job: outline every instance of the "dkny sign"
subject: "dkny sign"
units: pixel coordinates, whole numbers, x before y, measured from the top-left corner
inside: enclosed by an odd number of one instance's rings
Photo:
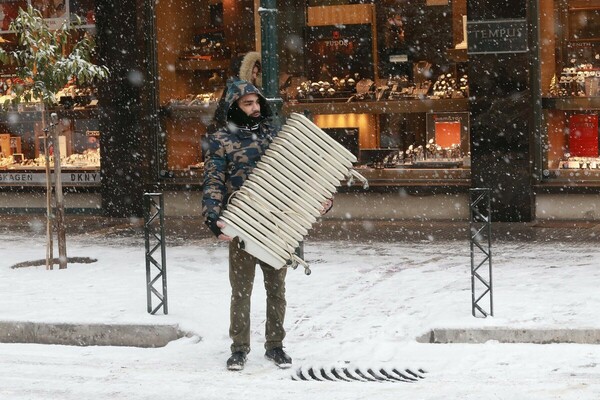
[[[467,21],[468,54],[487,54],[510,53],[519,53],[528,51],[528,37],[527,24],[525,19],[506,19],[504,20],[472,21]]]
[[[10,172],[0,172],[0,183],[11,185],[27,185],[38,186],[45,185],[46,181],[46,175],[42,172],[22,172],[12,171]],[[63,184],[77,186],[96,186],[100,184],[100,172],[61,172],[61,177]]]

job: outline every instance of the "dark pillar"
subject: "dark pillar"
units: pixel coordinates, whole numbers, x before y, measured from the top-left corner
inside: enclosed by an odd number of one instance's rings
[[[146,185],[150,180],[154,157],[153,153],[156,149],[153,132],[155,123],[156,107],[152,94],[155,87],[152,73],[149,69],[152,64],[148,48],[154,37],[152,20],[148,20],[146,0],[122,0],[118,2],[99,0],[96,7],[97,39],[100,62],[109,67],[111,76],[107,82],[102,83],[99,91],[101,144],[101,190],[103,211],[106,215],[116,217],[143,216],[143,195]]]
[[[275,124],[281,124],[282,120],[281,109],[282,111],[283,101],[279,93],[279,65],[277,19],[277,0],[261,0],[259,13],[261,21],[261,58],[263,69],[262,75],[263,81],[263,91],[268,100],[272,110],[275,115]]]
[[[508,37],[517,31],[487,32],[474,41],[475,30],[484,29],[486,21],[491,29],[507,27],[493,24],[501,20],[515,20],[514,27],[527,20],[528,9],[526,0],[468,0],[469,74],[470,93],[471,131],[472,187],[491,188],[492,218],[497,221],[530,221],[535,218],[535,202],[532,184],[534,129],[532,88],[530,71],[533,67],[530,34],[526,23],[523,31],[525,47],[520,46],[520,38]],[[506,41],[511,41],[515,51],[504,53]],[[485,35],[499,35],[504,37],[486,41]],[[478,21],[484,24],[477,26]]]

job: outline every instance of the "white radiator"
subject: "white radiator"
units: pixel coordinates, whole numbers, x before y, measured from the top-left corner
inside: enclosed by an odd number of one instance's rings
[[[232,237],[239,237],[246,251],[260,260],[277,269],[302,265],[306,273],[310,274],[310,268],[304,260],[295,254],[295,250],[319,217],[323,202],[330,199],[344,180],[351,186],[356,179],[362,182],[364,189],[368,188],[368,181],[352,168],[357,159],[354,155],[304,116],[294,112],[287,120],[281,131],[271,144],[241,188],[232,195],[220,218],[226,225],[221,232]]]

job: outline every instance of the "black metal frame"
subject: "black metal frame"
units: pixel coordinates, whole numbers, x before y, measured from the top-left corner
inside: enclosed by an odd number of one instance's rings
[[[151,137],[153,148],[152,156],[156,161],[153,165],[152,173],[155,180],[159,180],[168,176],[166,153],[166,140],[162,126],[159,96],[160,90],[160,86],[157,45],[158,41],[156,22],[156,1],[152,0],[144,0],[143,10],[144,14],[143,23],[143,31],[146,39],[144,43],[147,60],[145,73],[152,78],[145,80],[149,83],[146,87],[148,98],[148,106],[150,110],[148,117],[148,126],[151,131]]]
[[[470,244],[471,266],[472,311],[473,317],[482,317],[493,316],[492,254],[491,247],[491,228],[492,224],[491,215],[491,190],[487,188],[472,188],[470,191]],[[489,299],[489,310],[485,310],[480,304],[484,303],[487,296]],[[476,263],[476,253],[483,254],[483,258],[480,263]],[[478,294],[477,283],[483,284],[483,291]],[[484,276],[486,271],[480,268],[488,262],[487,276]]]
[[[164,230],[164,199],[162,193],[145,193],[143,197],[144,199],[144,220],[146,275],[147,297],[147,309],[148,313],[155,314],[162,306],[164,315],[168,314],[167,295],[166,250]],[[152,305],[152,294],[159,300],[158,304],[153,310]],[[154,285],[160,278],[162,282],[162,291],[159,291]],[[154,253],[160,248],[160,263],[154,257]],[[152,278],[152,264],[158,269],[158,273]],[[155,243],[151,246],[151,238],[155,239]]]

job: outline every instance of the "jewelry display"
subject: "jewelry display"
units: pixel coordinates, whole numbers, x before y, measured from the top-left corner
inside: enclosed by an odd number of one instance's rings
[[[431,98],[443,99],[452,98],[464,98],[468,97],[468,75],[463,75],[457,80],[452,74],[448,73],[439,76],[435,83],[433,85],[433,90]]]
[[[459,144],[455,144],[448,147],[443,147],[435,143],[434,139],[430,139],[425,146],[410,145],[406,151],[398,150],[393,150],[382,159],[373,161],[371,165],[366,165],[377,169],[390,168],[395,168],[428,167],[437,168],[441,167],[446,168],[454,168],[464,166],[466,158],[463,153]]]
[[[61,166],[67,168],[71,167],[82,168],[100,168],[100,149],[88,149],[80,153],[71,154],[69,157],[61,157]],[[38,167],[42,168],[45,167],[45,158],[43,154],[33,159],[24,159],[20,153],[18,158],[15,154],[7,157],[0,157],[0,168],[7,169],[32,168]],[[50,164],[52,167],[54,164],[54,158],[51,154],[49,158]]]
[[[432,64],[425,60],[414,62],[412,69],[412,77],[405,75],[390,76],[385,84],[376,84],[370,79],[362,79],[356,74],[352,77],[348,76],[344,78],[334,77],[330,81],[314,81],[308,80],[301,83],[296,89],[294,99],[300,102],[329,101],[382,101],[408,99],[417,99],[464,98],[468,97],[468,78],[466,74],[457,78],[449,73],[441,75],[436,82],[432,84]]]
[[[185,98],[179,99],[173,99],[169,100],[168,106],[183,106],[187,107],[198,106],[206,106],[212,104],[216,104],[220,97],[220,92],[223,90],[219,90],[214,92],[207,92],[196,94],[187,94]]]
[[[301,102],[316,101],[325,99],[328,101],[348,101],[353,95],[357,93],[357,80],[349,76],[346,78],[340,79],[337,77],[333,77],[331,83],[327,81],[320,81],[316,82],[308,80],[300,83],[300,84],[296,89],[296,99]],[[363,91],[364,84],[359,76],[355,76],[359,81],[361,89]]]
[[[229,48],[223,44],[225,39],[223,32],[215,32],[195,36],[193,44],[186,47],[184,51],[180,54],[179,58],[183,59],[202,60],[208,61],[217,60],[223,60],[228,58],[231,56],[231,52]]]
[[[559,169],[587,169],[589,170],[594,169],[600,169],[600,157],[571,157],[567,152],[564,159],[559,160]]]
[[[600,68],[596,67],[590,63],[586,63],[571,67],[564,67],[561,71],[558,83],[555,76],[550,86],[550,94],[557,97],[591,97],[599,95],[598,84],[600,80]]]
[[[71,118],[66,118],[60,135],[61,151],[61,166],[67,168],[100,168],[100,151],[98,147],[98,131],[93,129],[82,132],[73,127]],[[46,164],[44,150],[40,141],[33,149],[33,141],[24,141],[23,137],[3,132],[0,137],[8,140],[9,145],[0,143],[0,169],[6,170],[19,169],[44,169]],[[64,111],[91,109],[97,107],[97,88],[92,86],[79,86],[72,79],[67,85],[55,94],[58,101],[58,107]],[[34,98],[27,102],[20,102],[16,108],[18,112],[26,111],[36,113],[41,120],[44,107],[40,100]],[[52,154],[52,147],[50,147],[50,165],[54,166],[54,158]],[[70,140],[73,147],[61,148]],[[41,140],[41,133],[36,133],[35,140]],[[12,94],[4,94],[4,98],[12,97]],[[90,118],[88,113],[83,113],[84,118]],[[31,158],[26,158],[26,156],[32,157],[33,153],[38,156]],[[75,139],[78,143],[74,144]]]

